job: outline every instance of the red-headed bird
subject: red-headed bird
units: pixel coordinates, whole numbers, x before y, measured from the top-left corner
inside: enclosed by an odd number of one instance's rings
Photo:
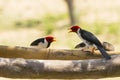
[[[32,46],[40,48],[48,48],[51,44],[54,40],[55,41],[54,37],[50,36],[48,36],[46,37],[37,39],[37,40],[34,41],[29,45]]]
[[[111,58],[107,53],[103,47],[101,43],[93,33],[92,35],[92,33],[82,29],[78,26],[73,26],[70,28],[70,32],[74,32],[77,33],[77,34],[82,41],[88,46],[92,45],[98,48],[101,53],[103,56],[104,57],[106,57],[104,58],[108,60],[109,59],[111,59]]]

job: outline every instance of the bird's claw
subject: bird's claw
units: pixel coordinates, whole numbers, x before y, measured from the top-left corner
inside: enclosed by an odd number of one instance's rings
[[[92,52],[89,51],[85,51],[87,56],[92,55],[94,55],[90,53]]]
[[[94,50],[91,51],[83,48],[82,47],[81,51],[86,52],[87,55],[94,55]]]

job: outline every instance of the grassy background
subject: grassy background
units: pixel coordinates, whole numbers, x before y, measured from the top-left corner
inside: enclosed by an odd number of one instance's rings
[[[29,46],[30,43],[34,40],[38,38],[43,37],[48,35],[52,35],[56,37],[58,42],[54,42],[51,46],[51,48],[72,48],[81,41],[76,34],[73,33],[69,34],[67,30],[68,26],[69,28],[69,17],[66,4],[65,4],[64,0],[51,0],[47,1],[43,0],[1,0],[0,3],[0,43],[1,45],[20,46]],[[118,0],[105,0],[107,1],[101,0],[76,0],[75,3],[76,11],[76,15],[79,20],[79,21],[77,25],[79,25],[83,28],[93,33],[102,41],[106,41],[111,43],[115,45],[116,50],[119,50],[119,43],[120,37],[119,39],[120,31],[119,33],[120,27],[119,28],[120,22],[120,1]]]

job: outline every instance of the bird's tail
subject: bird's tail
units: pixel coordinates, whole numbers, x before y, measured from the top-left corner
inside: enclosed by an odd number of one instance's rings
[[[104,49],[104,48],[100,46],[97,46],[97,47],[103,56],[104,57],[108,60],[112,58],[109,56],[109,54],[107,54],[107,53]]]

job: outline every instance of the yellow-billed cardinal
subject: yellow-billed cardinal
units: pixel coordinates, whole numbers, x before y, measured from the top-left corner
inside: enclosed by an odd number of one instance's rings
[[[92,35],[92,33],[82,29],[78,26],[73,26],[70,28],[70,32],[74,32],[77,33],[77,34],[84,43],[88,46],[92,45],[98,48],[98,49],[101,53],[103,56],[103,58],[104,56],[106,60],[107,58],[107,60],[112,58],[107,54],[107,53],[103,47],[101,43],[93,33]]]
[[[48,48],[51,44],[54,40],[55,41],[54,37],[50,36],[48,36],[46,37],[37,39],[37,40],[34,41],[29,45],[32,46],[40,48]]]

